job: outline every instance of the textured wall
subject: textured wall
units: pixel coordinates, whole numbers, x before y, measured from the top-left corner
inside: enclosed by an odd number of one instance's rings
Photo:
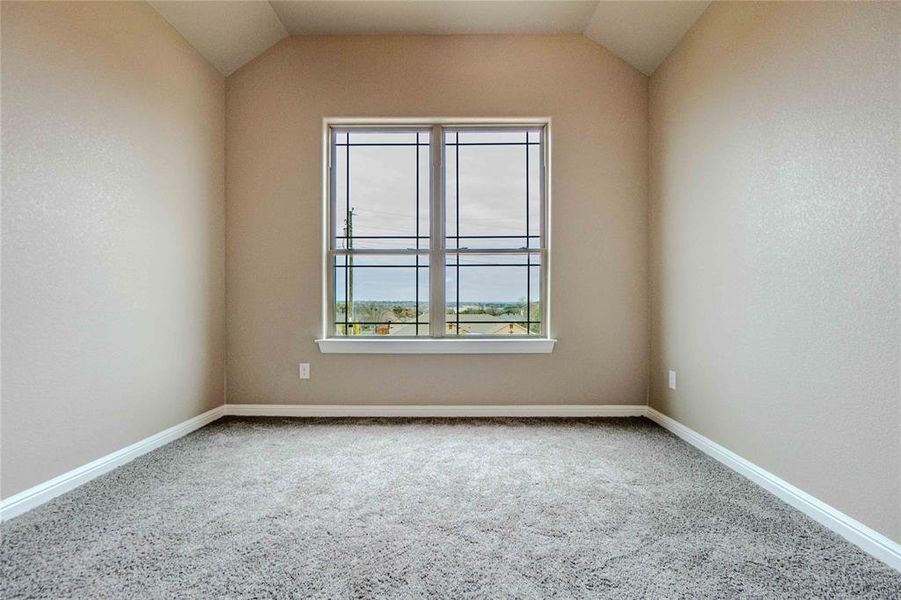
[[[899,102],[901,3],[714,3],[651,80],[651,152],[652,406],[894,539],[901,539],[901,296],[899,292],[899,141],[901,134]],[[667,390],[666,369],[678,370],[678,391]]]
[[[141,3],[2,3],[2,333],[2,495],[7,497],[223,403],[224,355],[224,80],[148,5]]]
[[[571,403],[644,404],[646,400],[648,337],[647,330],[646,77],[582,36],[361,36],[286,39],[227,79],[227,239],[228,393],[229,403]],[[384,117],[395,116],[550,116],[553,120],[553,225],[552,332],[560,341],[552,355],[459,355],[455,356],[321,355],[313,341],[321,334],[322,117],[327,116]],[[298,380],[297,362],[311,362],[312,380]]]

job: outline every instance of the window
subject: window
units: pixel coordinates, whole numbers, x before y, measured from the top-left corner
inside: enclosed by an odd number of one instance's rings
[[[327,129],[327,183],[325,340],[547,340],[547,124],[538,122],[522,124],[330,124]]]

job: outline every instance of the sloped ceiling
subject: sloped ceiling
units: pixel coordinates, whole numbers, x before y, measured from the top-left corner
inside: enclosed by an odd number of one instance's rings
[[[584,30],[584,34],[631,64],[646,75],[653,73],[709,5],[710,1],[605,1],[598,4],[592,17]]]
[[[289,34],[270,4],[266,1],[188,0],[149,0],[149,4],[167,21],[177,29],[187,41],[223,74],[228,75],[263,52]]]
[[[574,0],[272,0],[150,0],[150,4],[223,74],[228,75],[288,35],[419,33],[430,34],[479,33],[582,33],[646,74],[652,73],[706,8],[710,1],[665,1],[643,0],[620,1]]]
[[[596,0],[533,0],[525,1],[491,0],[466,1],[442,0],[417,1],[403,0],[353,1],[301,1],[282,0],[270,2],[291,35],[342,33],[349,34],[412,33],[444,34],[459,33],[541,33],[582,32],[597,6]]]

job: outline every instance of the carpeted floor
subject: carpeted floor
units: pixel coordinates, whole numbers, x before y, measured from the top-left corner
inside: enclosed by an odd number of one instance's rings
[[[485,420],[271,419],[226,418],[143,457],[2,526],[0,546],[0,598],[60,598],[383,598],[454,598],[899,597],[900,575],[645,419],[489,419]]]

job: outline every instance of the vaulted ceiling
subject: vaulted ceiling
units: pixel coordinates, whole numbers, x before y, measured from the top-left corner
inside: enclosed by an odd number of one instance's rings
[[[223,74],[228,75],[285,37],[292,35],[416,33],[429,34],[480,33],[582,33],[646,74],[652,73],[706,8],[710,1],[668,1],[644,0],[622,1],[572,0],[271,0],[151,0],[150,4]]]

